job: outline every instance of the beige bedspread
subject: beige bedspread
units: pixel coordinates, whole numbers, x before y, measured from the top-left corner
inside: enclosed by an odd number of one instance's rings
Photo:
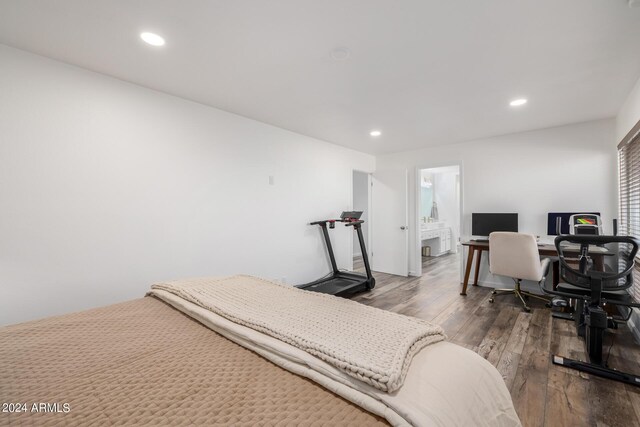
[[[0,328],[0,401],[26,406],[26,412],[0,412],[0,425],[329,425],[381,425],[388,421],[392,425],[441,426],[518,426],[519,421],[504,382],[494,367],[475,353],[445,341],[429,345],[415,355],[402,387],[394,393],[383,392],[359,381],[308,353],[279,340],[223,318],[172,294],[157,290],[176,310],[153,296],[107,307]]]
[[[153,297],[146,297],[117,305],[0,328],[0,403],[27,404],[27,413],[0,412],[0,425],[48,425],[71,426],[108,425],[214,425],[382,425],[386,422],[309,380],[284,370],[254,353],[232,342]],[[32,412],[33,403],[49,406],[35,405],[49,412]],[[65,403],[69,405],[69,413],[64,413]]]
[[[152,285],[152,291],[161,290],[171,293],[227,319],[290,344],[326,362],[353,377],[382,391],[393,392],[401,386],[414,356],[425,346],[441,341],[445,338],[442,328],[424,320],[366,306],[353,301],[319,293],[310,292],[246,275],[237,275],[229,277],[193,279],[159,283]]]
[[[402,387],[393,393],[384,392],[356,379],[335,367],[303,350],[270,336],[233,322],[213,312],[171,293],[153,288],[152,293],[210,328],[244,347],[252,350],[285,369],[310,379],[350,401],[384,418],[393,426],[503,426],[508,427],[520,425],[509,393],[499,372],[487,361],[475,353],[460,346],[443,341],[424,347],[413,359]]]

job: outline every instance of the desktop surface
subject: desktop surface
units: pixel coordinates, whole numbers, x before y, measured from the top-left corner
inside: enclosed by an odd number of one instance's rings
[[[537,245],[542,255],[546,255],[557,254],[557,250],[554,243],[537,242]],[[489,240],[479,239],[473,239],[461,242],[461,245],[466,246],[472,246],[486,248],[488,251],[489,244]],[[589,253],[605,255],[606,256],[614,254],[610,250],[604,247],[593,245],[589,245]],[[563,252],[580,252],[580,245],[576,244],[563,244]]]

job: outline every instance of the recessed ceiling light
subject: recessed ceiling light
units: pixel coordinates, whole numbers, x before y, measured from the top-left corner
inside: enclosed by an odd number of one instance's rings
[[[373,137],[377,137],[381,135],[381,131],[377,130],[372,130],[370,133],[371,136]]]
[[[161,46],[165,45],[165,41],[164,38],[154,33],[146,32],[144,32],[140,34],[140,38],[147,43],[153,46]]]
[[[527,103],[527,99],[521,98],[520,99],[516,99],[510,102],[510,106],[521,106]]]

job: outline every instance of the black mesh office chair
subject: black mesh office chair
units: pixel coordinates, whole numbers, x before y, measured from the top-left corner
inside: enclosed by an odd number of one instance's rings
[[[578,334],[584,337],[589,361],[583,362],[570,359],[561,356],[553,355],[553,363],[565,366],[600,376],[640,386],[640,376],[624,373],[608,367],[603,357],[603,340],[606,330],[611,327],[615,328],[619,322],[626,322],[631,314],[631,308],[640,306],[626,290],[632,286],[634,262],[640,243],[637,239],[625,236],[565,235],[556,237],[555,242],[559,257],[561,277],[565,283],[559,284],[556,289],[549,288],[541,282],[541,290],[547,294],[576,299],[574,318]],[[610,306],[617,310],[616,314],[611,314]]]

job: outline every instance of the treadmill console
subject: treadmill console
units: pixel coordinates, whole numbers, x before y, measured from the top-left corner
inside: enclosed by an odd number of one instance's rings
[[[340,218],[343,220],[359,220],[362,215],[363,211],[345,211],[341,213]]]

